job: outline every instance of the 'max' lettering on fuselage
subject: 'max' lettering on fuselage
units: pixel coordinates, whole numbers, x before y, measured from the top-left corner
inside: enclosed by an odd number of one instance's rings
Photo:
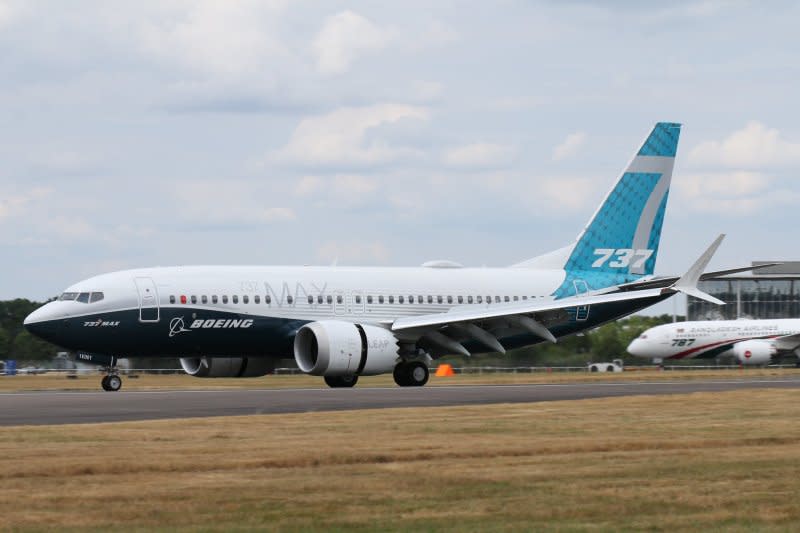
[[[250,328],[253,324],[254,320],[250,319],[197,319],[192,322],[189,329],[203,329],[236,328]]]

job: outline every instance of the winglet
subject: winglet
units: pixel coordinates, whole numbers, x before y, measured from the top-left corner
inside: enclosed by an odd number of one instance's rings
[[[716,251],[725,237],[725,234],[720,234],[709,247],[695,262],[684,275],[680,278],[671,286],[667,289],[679,292],[719,305],[725,305],[724,302],[700,290],[697,286],[701,276]]]

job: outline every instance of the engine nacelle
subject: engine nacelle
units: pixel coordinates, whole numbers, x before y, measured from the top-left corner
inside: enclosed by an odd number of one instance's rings
[[[297,333],[294,343],[294,351],[295,359],[301,371],[309,374],[323,376],[364,375],[374,375],[392,372],[399,359],[397,338],[388,330],[374,326],[356,324],[342,321],[327,320],[314,322],[304,325]]]
[[[766,364],[770,362],[773,356],[777,353],[777,349],[771,341],[763,340],[749,340],[735,344],[732,349],[733,354],[740,363],[746,365],[751,365]]]
[[[275,367],[274,360],[266,357],[260,358],[248,357],[234,358],[195,357],[193,358],[181,358],[180,362],[184,371],[191,376],[202,378],[235,377],[261,377],[274,371]]]

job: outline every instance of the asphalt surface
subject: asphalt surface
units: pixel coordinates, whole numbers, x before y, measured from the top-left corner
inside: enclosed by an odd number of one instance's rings
[[[627,396],[679,394],[765,388],[800,389],[800,379],[761,379],[640,382],[469,386],[407,388],[304,389],[159,391],[109,392],[21,392],[0,394],[0,426],[88,423],[179,418],[349,410],[397,407],[423,407],[538,402]]]

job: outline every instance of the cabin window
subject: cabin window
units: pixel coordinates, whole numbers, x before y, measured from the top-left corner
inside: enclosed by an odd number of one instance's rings
[[[343,297],[341,295],[337,295],[336,302],[337,300],[337,304],[342,304],[343,302]]]
[[[504,299],[505,302],[509,302],[509,297],[507,296],[505,296]]]
[[[314,300],[313,296],[308,294],[307,299],[308,304],[313,304]]]
[[[259,304],[260,302],[260,295],[254,295],[254,302],[255,304]]]
[[[372,304],[373,302],[373,297],[370,295],[368,295],[367,298],[367,303]]]
[[[355,303],[360,304],[361,302],[361,297],[360,295],[356,295],[355,298]]]
[[[320,304],[324,303],[323,302],[323,297],[322,295],[318,295],[317,299],[317,303]]]
[[[180,300],[181,304],[185,304],[187,303],[187,299],[185,295],[181,295],[180,298]]]
[[[528,298],[527,296],[523,295],[522,298],[523,300],[527,300]]]
[[[380,295],[378,298],[378,302],[379,304],[383,304],[384,302],[384,296]]]
[[[518,301],[519,299],[519,297],[518,296],[514,296],[513,299],[514,301]]]
[[[266,304],[271,304],[271,296],[266,294],[264,300]]]
[[[287,295],[287,303],[291,305],[292,303],[293,305],[294,300],[293,296],[289,295],[288,297]]]
[[[176,299],[174,295],[170,295],[169,298],[169,302],[170,304],[174,304],[176,303]]]
[[[212,295],[211,300],[213,305],[218,303],[218,299],[217,295]]]
[[[495,302],[498,303],[502,300],[501,299],[500,296],[495,296]]]
[[[433,303],[433,299],[432,295],[428,295],[427,300],[428,303],[431,304]]]
[[[392,295],[388,296],[388,303],[393,304],[394,302],[394,296],[390,296]]]
[[[207,304],[208,302],[208,297],[206,295],[202,295],[201,297],[201,301],[203,304]]]
[[[327,305],[328,304],[332,304],[332,296],[330,295],[329,294],[326,298]]]
[[[232,298],[232,303],[234,304],[238,304],[238,295],[233,295]]]
[[[404,296],[400,295],[398,298],[398,303],[403,304],[405,301]]]
[[[470,304],[474,303],[473,302],[473,298],[472,296],[468,296],[467,298],[467,302]]]
[[[408,299],[409,303],[413,304],[414,302],[414,297],[413,295],[409,295]]]
[[[196,295],[192,295],[191,298],[191,302],[192,304],[196,304],[197,302],[197,297]]]
[[[479,295],[475,298],[477,299],[477,303],[480,304],[483,302],[483,299],[481,295]]]
[[[242,300],[244,304],[248,304],[249,302],[249,296],[247,295],[243,295]]]
[[[441,304],[442,302],[443,304],[443,298],[440,294],[438,297],[437,295],[437,303]]]
[[[459,304],[463,303],[463,298],[462,296],[458,296],[457,300]]]
[[[447,296],[447,302],[448,304],[452,304],[453,302],[453,297],[451,296]]]

